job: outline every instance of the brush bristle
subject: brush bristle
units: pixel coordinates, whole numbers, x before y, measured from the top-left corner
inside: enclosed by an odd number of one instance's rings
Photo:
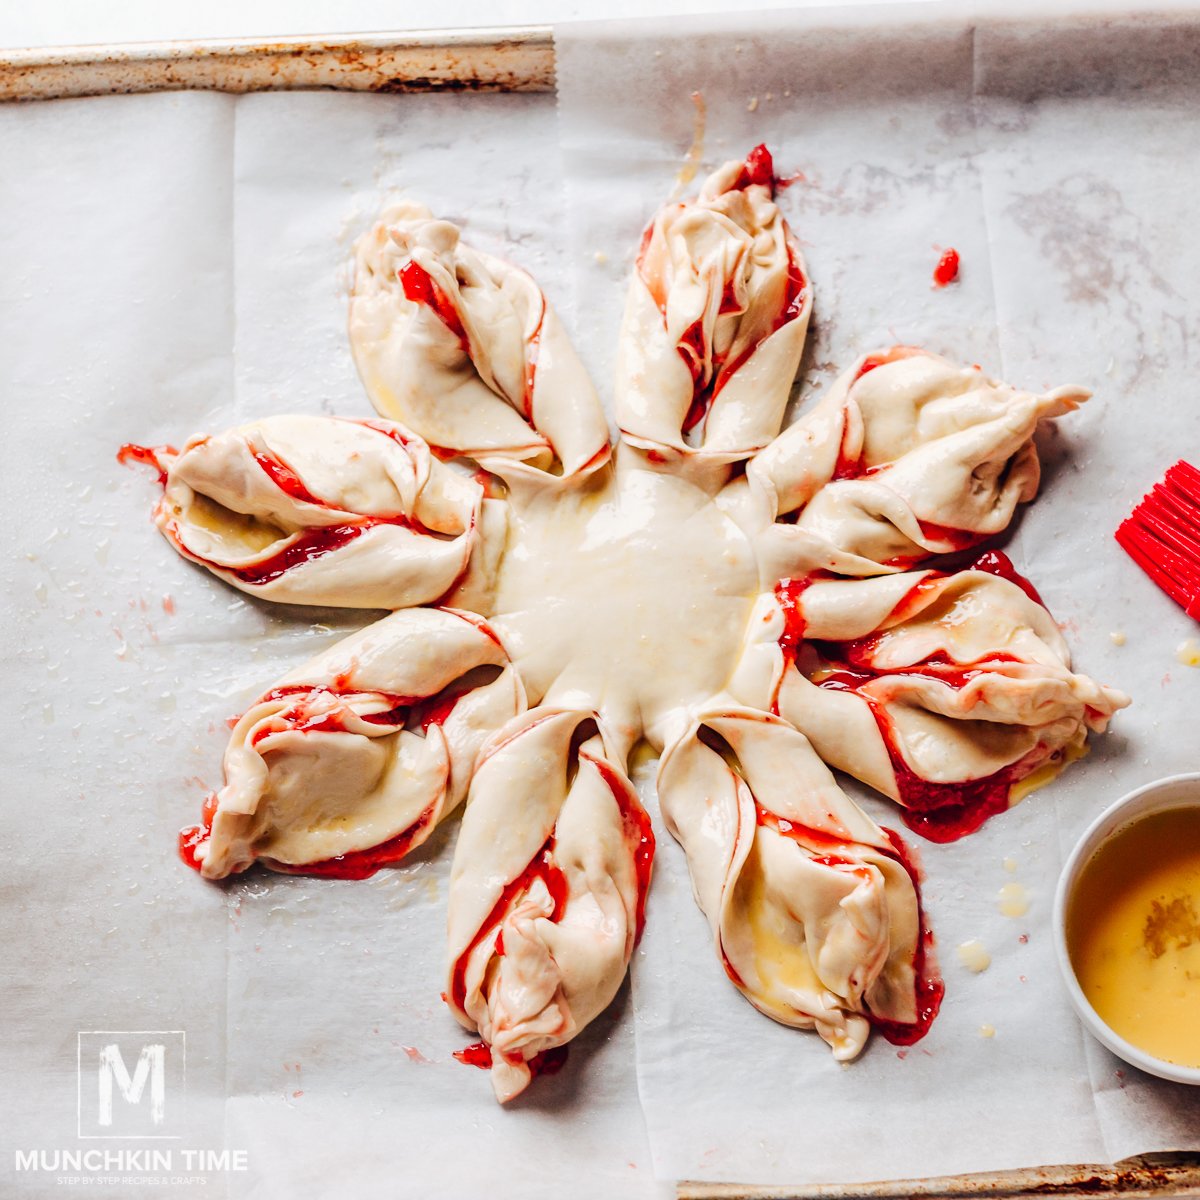
[[[1189,616],[1200,620],[1200,470],[1183,459],[1168,469],[1162,481],[1154,486],[1116,531],[1116,540],[1158,587],[1184,608]]]

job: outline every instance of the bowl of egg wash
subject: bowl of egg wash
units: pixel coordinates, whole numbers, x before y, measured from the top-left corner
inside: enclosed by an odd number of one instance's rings
[[[1084,834],[1065,865],[1056,894],[1053,920],[1059,961],[1074,1007],[1087,1029],[1112,1052],[1145,1072],[1176,1082],[1200,1085],[1200,773],[1174,776],[1138,788],[1105,811]]]

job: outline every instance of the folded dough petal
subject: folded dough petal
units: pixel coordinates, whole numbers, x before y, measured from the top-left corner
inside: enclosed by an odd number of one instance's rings
[[[224,759],[225,785],[206,806],[203,824],[183,831],[180,851],[208,879],[222,878],[260,861],[275,870],[362,879],[418,847],[465,796],[476,757],[486,738],[525,707],[520,679],[490,627],[474,614],[447,609],[411,609],[392,614],[340,642],[280,680],[236,721]]]
[[[482,1061],[490,1064],[495,1094],[503,1103],[524,1090],[544,1053],[567,1043],[611,1002],[623,980],[641,924],[655,845],[649,821],[624,773],[609,757],[593,713],[545,706],[527,712],[499,734],[483,754],[474,779],[455,853],[450,884],[448,982],[445,996],[458,1021],[483,1037]]]
[[[858,1056],[874,1023],[889,1040],[908,1044],[925,1034],[940,1005],[942,986],[929,961],[916,878],[900,839],[879,828],[844,794],[803,735],[779,718],[748,709],[730,708],[704,712],[683,737],[664,752],[657,782],[666,825],[686,851],[696,900],[710,922],[718,954],[730,979],[755,1007],[783,1025],[816,1030],[842,1062]]]
[[[532,277],[513,265],[462,244],[457,226],[434,218],[424,206],[409,204],[392,207],[357,243],[355,280],[350,312],[350,340],[360,375],[376,410],[415,429],[440,452],[472,457],[498,473],[526,473],[532,468],[570,476],[594,468],[608,457],[608,428],[597,395],[557,315]]]
[[[800,251],[773,199],[774,178],[770,155],[761,145],[743,162],[729,162],[709,177],[697,199],[662,208],[646,232],[629,292],[619,344],[616,372],[616,413],[624,439],[642,448],[688,454],[694,447],[732,462],[760,450],[778,433],[803,348],[813,297]]]
[[[747,465],[751,483],[766,494],[778,518],[795,513],[794,535],[766,534],[772,561],[786,562],[787,546],[797,554],[795,572],[813,569],[823,556],[841,574],[866,575],[903,569],[931,555],[965,549],[1007,528],[1016,506],[1036,496],[1040,470],[1033,435],[1039,420],[1070,412],[1090,394],[1081,388],[1060,388],[1038,396],[988,379],[978,367],[962,368],[923,350],[901,346],[865,357],[839,378],[817,405]]]
[[[393,422],[302,416],[271,417],[215,435],[192,437],[179,454],[170,448],[124,447],[121,456],[156,464],[164,490],[153,514],[157,526],[178,552],[244,592],[276,602],[363,608],[395,608],[437,600],[463,575],[477,540],[476,526],[482,497],[481,485],[434,460],[425,442]]]
[[[952,841],[1013,804],[1085,752],[1087,731],[1103,732],[1114,712],[1130,703],[1127,696],[1072,671],[1069,652],[1051,616],[1004,555],[989,552],[970,569],[949,574],[927,571],[855,580],[813,578],[782,582],[775,596],[760,599],[731,689],[743,701],[767,704],[804,732],[823,759],[901,803],[909,826],[934,841]]]

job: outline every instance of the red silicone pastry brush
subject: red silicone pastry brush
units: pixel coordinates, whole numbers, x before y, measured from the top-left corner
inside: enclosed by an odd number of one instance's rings
[[[1152,580],[1193,618],[1200,620],[1200,470],[1183,459],[1168,469],[1162,482],[1156,484],[1118,528],[1115,535],[1117,541]]]

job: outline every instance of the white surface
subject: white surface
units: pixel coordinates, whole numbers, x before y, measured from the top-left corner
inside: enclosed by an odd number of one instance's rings
[[[793,23],[737,50],[699,38],[606,50],[588,29],[563,37],[563,123],[549,98],[171,95],[0,108],[0,306],[5,332],[0,381],[9,408],[0,461],[6,479],[4,655],[6,728],[3,933],[9,1030],[1,1169],[11,1185],[12,1149],[75,1145],[75,1031],[103,1027],[188,1029],[190,1145],[249,1149],[251,1171],[230,1178],[230,1196],[326,1196],[339,1179],[382,1194],[408,1187],[428,1195],[655,1194],[645,1112],[657,1175],[799,1181],[1100,1158],[1186,1144],[1200,1126],[1195,1096],[1126,1070],[1081,1034],[1056,977],[1048,928],[1053,882],[1064,852],[1097,809],[1138,782],[1194,767],[1199,674],[1177,664],[1173,650],[1195,627],[1124,559],[1109,535],[1137,498],[1175,457],[1200,455],[1194,403],[1200,262],[1184,168],[1200,151],[1189,40],[1116,38],[1128,65],[1159,54],[1153,85],[1122,93],[1118,66],[1100,60],[1091,77],[1118,81],[1116,102],[1093,101],[1040,37],[1003,56],[985,34],[916,44],[886,32],[875,54]],[[154,488],[112,459],[122,440],[164,441],[270,411],[367,413],[346,346],[344,272],[350,241],[391,189],[406,188],[534,272],[573,328],[605,394],[628,266],[642,225],[670,187],[693,133],[688,92],[699,83],[708,97],[707,163],[769,140],[781,169],[806,173],[782,198],[808,254],[818,314],[806,380],[811,387],[864,345],[918,339],[1028,386],[1080,381],[1098,394],[1048,445],[1046,495],[1023,520],[1012,548],[1065,626],[1080,668],[1132,693],[1136,702],[1082,766],[964,844],[923,850],[949,999],[932,1036],[902,1059],[881,1042],[854,1068],[835,1068],[819,1041],[759,1018],[720,976],[676,846],[664,834],[635,983],[573,1049],[569,1067],[507,1112],[496,1109],[485,1077],[448,1060],[463,1038],[438,1000],[448,836],[406,866],[361,884],[250,876],[224,890],[202,884],[173,859],[174,836],[218,778],[227,715],[360,617],[271,610],[240,598],[171,554],[145,519]],[[996,912],[1006,855],[1033,901],[1022,923]],[[940,294],[929,290],[937,243],[963,253],[963,283]],[[971,937],[988,945],[993,965],[978,977],[959,967],[951,947]],[[562,223],[558,137],[565,137],[573,220]],[[70,1195],[48,1176],[19,1195]]]

